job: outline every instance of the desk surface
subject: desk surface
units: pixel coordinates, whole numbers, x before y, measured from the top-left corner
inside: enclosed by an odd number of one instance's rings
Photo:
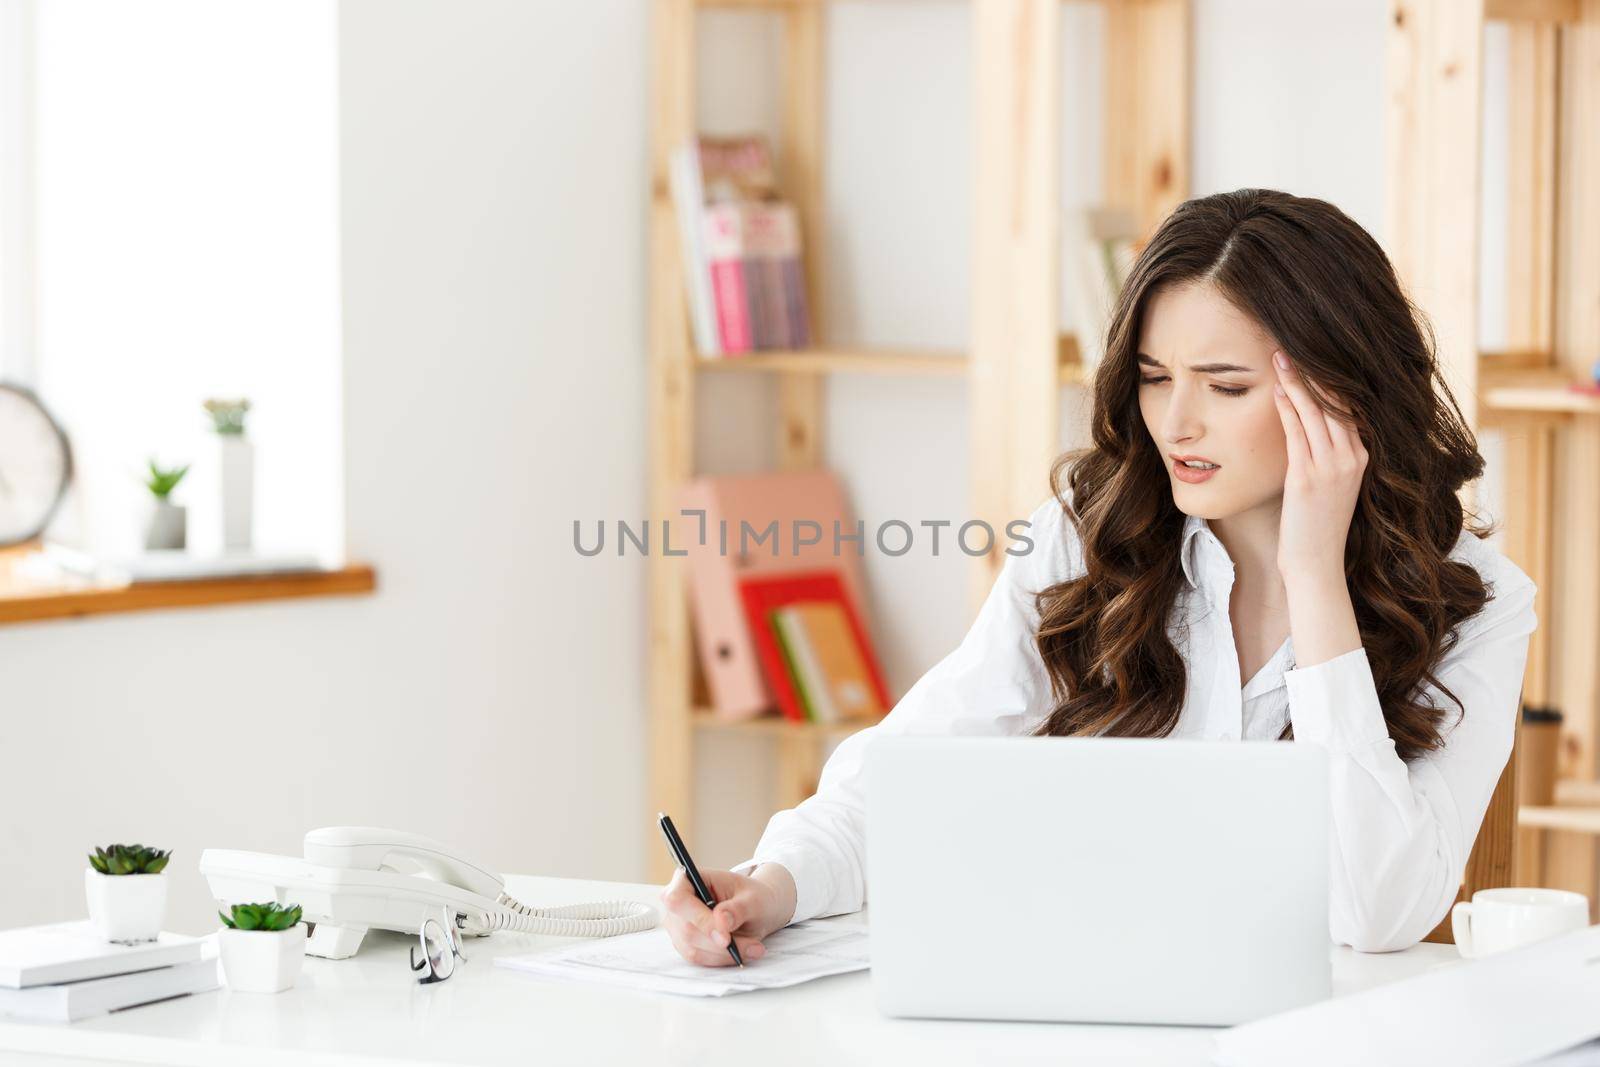
[[[555,947],[573,940],[502,933],[465,943],[469,961],[449,981],[422,987],[408,971],[407,952],[413,938],[373,932],[354,959],[338,961],[308,958],[296,988],[276,996],[217,990],[63,1026],[0,1021],[0,1058],[9,1064],[103,1063],[361,1065],[388,1064],[665,1063],[709,1067],[722,1064],[1059,1063],[1069,1060],[1103,1063],[1196,1065],[1209,1063],[1214,1028],[1145,1027],[888,1019],[877,1013],[868,972],[837,976],[790,988],[705,1000],[545,979],[492,966],[492,957]],[[1458,958],[1452,946],[1423,944],[1401,953],[1367,955],[1332,948],[1336,995],[1403,978]],[[514,897],[543,906],[603,899],[657,900],[655,886],[513,876],[507,885]]]

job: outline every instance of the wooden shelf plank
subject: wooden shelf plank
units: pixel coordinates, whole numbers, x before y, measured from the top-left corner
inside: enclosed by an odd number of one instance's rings
[[[1532,806],[1523,806],[1518,811],[1519,826],[1600,835],[1600,807]]]
[[[796,736],[831,737],[845,737],[873,724],[865,721],[855,721],[832,724],[794,722],[776,715],[765,715],[747,719],[730,719],[719,717],[710,708],[696,708],[691,713],[691,720],[696,729],[729,732],[739,734],[782,737]]]
[[[1577,22],[1582,18],[1579,0],[1485,0],[1484,15],[1488,20],[1545,22]]]
[[[1488,411],[1503,413],[1525,412],[1582,415],[1600,415],[1600,395],[1572,391],[1564,385],[1496,385],[1482,391],[1483,404]]]
[[[175,609],[255,601],[313,597],[358,595],[372,592],[376,586],[375,572],[370,565],[352,564],[337,570],[311,573],[260,575],[163,582],[145,582],[121,586],[41,589],[18,585],[0,586],[0,625],[104,614]]]
[[[693,362],[697,370],[709,372],[809,374],[856,374],[906,376],[956,377],[969,374],[971,363],[963,353],[924,350],[843,349],[811,349],[807,350],[765,350],[745,356],[701,358]],[[1060,381],[1064,384],[1080,384],[1086,379],[1082,364],[1070,359],[1060,363]]]
[[[708,371],[823,374],[849,373],[920,376],[958,376],[967,372],[968,360],[958,352],[942,353],[924,350],[809,349],[805,350],[766,350],[743,356],[702,358],[695,361],[697,369]]]

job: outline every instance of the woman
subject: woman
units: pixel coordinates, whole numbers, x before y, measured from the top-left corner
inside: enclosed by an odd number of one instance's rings
[[[861,758],[873,735],[892,733],[1096,735],[1254,740],[1291,739],[1323,746],[1330,755],[1332,818],[1330,925],[1334,940],[1368,952],[1409,947],[1427,934],[1450,908],[1488,802],[1512,748],[1529,636],[1536,624],[1533,582],[1481,539],[1490,531],[1465,519],[1456,490],[1482,473],[1484,463],[1437,366],[1431,339],[1377,242],[1332,204],[1265,190],[1243,190],[1186,201],[1164,222],[1137,260],[1115,310],[1095,384],[1091,447],[1056,461],[1050,499],[1031,515],[1032,552],[1010,556],[962,645],[926,673],[882,722],[843,741],[826,764],[816,796],[772,818],[751,860],[730,871],[705,871],[719,904],[709,911],[689,892],[680,871],[662,893],[667,931],[687,960],[727,966],[730,936],[747,960],[762,956],[761,938],[791,922],[859,909],[866,899]]]

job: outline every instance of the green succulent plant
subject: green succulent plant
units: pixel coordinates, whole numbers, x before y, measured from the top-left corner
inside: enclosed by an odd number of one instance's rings
[[[171,854],[170,850],[160,850],[139,845],[114,844],[103,848],[96,845],[94,853],[88,856],[90,864],[99,873],[107,875],[158,874],[167,866]]]
[[[148,473],[145,477],[145,485],[157,499],[165,500],[181,481],[189,469],[189,465],[172,468],[161,468],[153,457],[148,462]]]
[[[281,905],[274,902],[248,904],[236,904],[231,906],[231,915],[219,911],[222,921],[230,929],[271,932],[288,930],[301,920],[302,908],[298,905]]]
[[[204,407],[212,421],[214,432],[224,435],[243,435],[245,417],[250,408],[250,402],[244,398],[214,398],[204,401]]]

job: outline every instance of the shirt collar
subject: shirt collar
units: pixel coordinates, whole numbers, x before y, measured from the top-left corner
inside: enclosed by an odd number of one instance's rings
[[[1203,532],[1209,533],[1209,523],[1204,519],[1190,514],[1186,519],[1181,540],[1180,557],[1184,573],[1191,587],[1198,588],[1200,570],[1198,556],[1200,541],[1197,535]]]

